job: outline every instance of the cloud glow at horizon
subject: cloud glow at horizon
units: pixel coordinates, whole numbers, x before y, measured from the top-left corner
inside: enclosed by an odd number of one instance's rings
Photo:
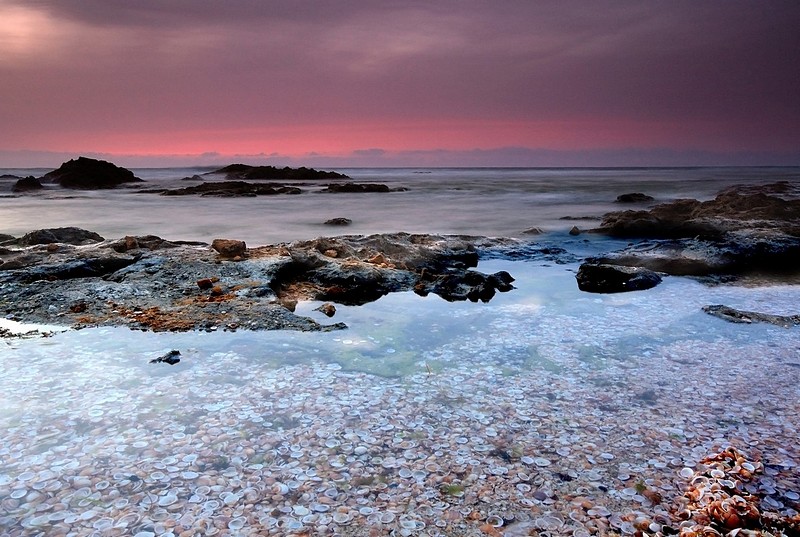
[[[800,160],[800,6],[784,0],[639,2],[635,1],[447,2],[283,2],[168,0],[0,0],[0,125],[0,151],[89,152],[130,155],[277,154],[293,158],[319,154],[345,159],[364,149],[377,148],[390,153],[489,150],[516,148],[559,153],[603,151],[622,160],[631,149],[691,152],[782,154]]]

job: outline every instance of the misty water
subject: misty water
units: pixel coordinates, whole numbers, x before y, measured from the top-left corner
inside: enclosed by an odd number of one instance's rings
[[[685,486],[677,471],[726,446],[760,453],[773,467],[769,508],[785,513],[797,512],[800,410],[800,330],[761,324],[731,324],[702,312],[707,303],[783,315],[799,313],[800,286],[783,283],[710,286],[690,278],[668,277],[654,289],[610,296],[579,292],[574,277],[582,256],[621,247],[626,243],[590,236],[568,236],[570,226],[593,227],[599,221],[586,219],[620,207],[613,200],[624,192],[644,192],[662,201],[683,197],[707,199],[726,185],[798,178],[798,169],[512,170],[339,170],[358,180],[408,187],[409,191],[386,194],[322,194],[311,184],[302,195],[236,199],[159,197],[129,190],[58,193],[0,198],[0,233],[18,234],[38,228],[74,225],[112,236],[151,234],[173,239],[209,241],[222,236],[258,245],[334,234],[340,230],[320,224],[332,216],[352,218],[347,234],[407,231],[520,237],[526,228],[541,227],[546,233],[532,238],[572,251],[574,263],[483,259],[476,269],[488,273],[504,269],[515,277],[515,289],[486,303],[452,302],[400,292],[361,307],[338,306],[335,319],[349,328],[328,333],[258,332],[145,333],[116,327],[54,332],[50,337],[0,340],[0,531],[12,535],[284,535],[304,529],[318,534],[385,535],[479,535],[478,525],[499,520],[508,528],[548,530],[552,535],[592,535],[591,521],[572,515],[568,498],[579,494],[609,511],[606,522],[627,534],[626,514],[643,513],[657,522]],[[150,183],[185,186],[179,179],[205,170],[134,170]],[[635,482],[659,490],[666,500],[657,506],[636,493]],[[149,361],[173,349],[181,351],[180,364],[154,364]],[[298,313],[329,323],[312,302],[298,304]],[[454,479],[458,489],[442,488],[443,478]]]

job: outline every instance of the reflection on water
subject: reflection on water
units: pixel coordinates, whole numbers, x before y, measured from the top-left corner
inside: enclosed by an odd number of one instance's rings
[[[337,318],[351,328],[333,333],[262,332],[158,334],[103,328],[63,333],[44,339],[2,341],[0,359],[0,531],[12,535],[240,535],[287,534],[304,528],[314,534],[332,534],[348,526],[350,534],[477,535],[487,522],[550,530],[555,535],[586,535],[610,524],[625,534],[631,512],[661,525],[683,485],[678,471],[726,444],[761,453],[770,468],[767,508],[790,513],[797,508],[799,448],[800,332],[766,325],[733,325],[701,313],[700,306],[711,303],[786,314],[800,301],[800,287],[707,288],[688,279],[670,278],[653,290],[619,295],[593,295],[577,292],[573,267],[492,261],[481,264],[481,271],[507,270],[516,277],[517,291],[499,295],[489,304],[447,303],[438,298],[396,293],[364,307],[338,307]],[[173,366],[148,362],[172,348],[181,350],[181,362]],[[657,491],[664,501],[654,503],[647,490]],[[315,304],[303,304],[302,312],[313,316]]]

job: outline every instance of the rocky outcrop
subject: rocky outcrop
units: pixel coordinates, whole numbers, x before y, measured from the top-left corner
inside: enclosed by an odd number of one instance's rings
[[[614,293],[645,290],[656,286],[662,281],[661,277],[653,271],[639,267],[630,267],[601,264],[583,263],[576,276],[579,289],[586,292],[599,293]]]
[[[403,187],[391,188],[385,184],[363,183],[355,183],[349,182],[347,183],[335,183],[326,185],[322,192],[331,193],[383,193],[408,191],[408,189]]]
[[[721,192],[712,200],[703,202],[690,199],[683,199],[655,206],[648,211],[626,211],[607,214],[599,228],[593,231],[615,236],[648,239],[631,245],[624,249],[592,259],[593,263],[640,267],[676,275],[735,275],[758,271],[775,272],[800,272],[800,186],[787,182],[778,182],[766,185],[732,187]]]
[[[250,183],[242,181],[224,181],[220,182],[205,182],[199,185],[175,189],[148,189],[138,191],[142,193],[156,193],[165,196],[181,196],[196,195],[208,197],[245,197],[266,196],[285,194],[299,194],[303,192],[300,188],[274,184],[267,185]]]
[[[298,300],[317,300],[339,304],[364,304],[391,292],[412,290],[422,295],[434,293],[448,300],[489,301],[496,292],[511,291],[513,279],[508,273],[485,274],[471,269],[477,265],[479,253],[495,247],[514,252],[513,241],[482,238],[400,234],[337,237],[247,249],[241,240],[215,241],[214,246],[173,242],[153,236],[127,237],[79,246],[63,243],[37,244],[23,247],[16,244],[0,252],[0,314],[18,320],[75,326],[122,325],[138,329],[159,331],[265,329],[330,330],[345,328],[343,324],[324,325],[291,312]]]
[[[643,193],[627,193],[617,196],[615,201],[618,203],[646,203],[654,201],[653,197]]]
[[[212,174],[222,174],[231,179],[254,180],[309,180],[332,179],[348,179],[348,176],[337,172],[318,170],[304,167],[296,168],[285,167],[281,168],[270,166],[253,166],[242,164],[233,164],[209,173]]]
[[[21,193],[38,191],[44,188],[40,181],[36,178],[32,176],[27,176],[29,177],[22,178],[17,181],[12,188],[12,192],[17,193]]]
[[[128,170],[117,166],[109,162],[84,157],[80,157],[64,163],[57,169],[44,175],[42,179],[46,182],[56,183],[65,188],[86,190],[95,189],[105,189],[114,188],[127,183],[137,183],[143,181]]]

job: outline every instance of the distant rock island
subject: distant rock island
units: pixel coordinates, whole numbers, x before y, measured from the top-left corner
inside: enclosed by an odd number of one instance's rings
[[[57,169],[46,174],[42,178],[43,182],[58,184],[65,188],[86,190],[115,188],[123,184],[144,182],[129,170],[117,166],[107,161],[93,159],[81,156],[76,159],[72,159],[64,163]]]
[[[330,179],[350,179],[347,175],[336,172],[319,170],[304,167],[294,168],[287,167],[279,168],[272,166],[253,166],[242,164],[232,164],[230,165],[208,173],[209,174],[224,174],[228,179],[251,180],[307,180]]]

